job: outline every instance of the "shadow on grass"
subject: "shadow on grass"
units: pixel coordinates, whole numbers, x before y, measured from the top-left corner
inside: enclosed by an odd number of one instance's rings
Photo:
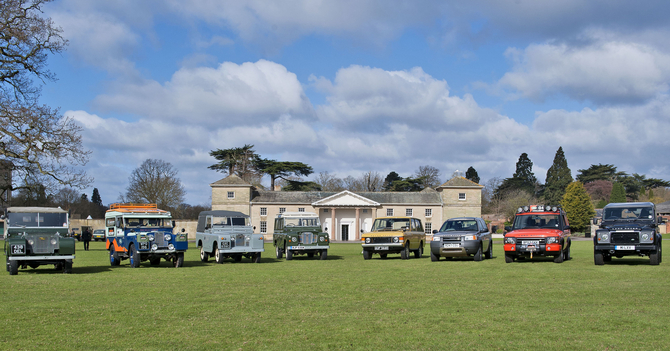
[[[613,257],[611,261],[609,262],[605,262],[605,265],[620,266],[626,265],[631,266],[636,265],[634,266],[641,265],[650,265],[650,259],[647,257],[641,258],[643,257],[626,258],[628,257],[620,258]]]

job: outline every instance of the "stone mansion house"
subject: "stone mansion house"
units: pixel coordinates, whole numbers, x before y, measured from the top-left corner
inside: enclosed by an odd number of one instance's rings
[[[273,191],[259,190],[236,175],[231,175],[211,184],[212,192],[212,210],[225,210],[238,211],[249,215],[256,232],[266,234],[266,240],[271,240],[273,231],[274,219],[279,214],[286,212],[313,212],[319,215],[322,226],[333,241],[360,241],[361,231],[369,231],[375,218],[386,216],[409,216],[422,220],[426,234],[431,234],[433,229],[438,229],[446,219],[465,216],[481,217],[481,193],[483,186],[459,176],[454,177],[435,189],[427,188],[420,192],[353,192],[346,190],[339,192],[306,191]]]

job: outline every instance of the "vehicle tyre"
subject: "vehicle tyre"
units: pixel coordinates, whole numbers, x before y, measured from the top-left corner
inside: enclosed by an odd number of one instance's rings
[[[489,243],[489,246],[485,254],[485,259],[491,259],[493,256],[493,244],[492,239]]]
[[[216,263],[222,264],[224,259],[224,256],[220,251],[217,245],[214,249],[214,254]]]
[[[435,255],[432,251],[431,249],[430,258],[431,256],[431,261],[434,262],[439,261],[440,256]]]
[[[293,256],[293,252],[290,250],[286,249],[286,260],[292,260]]]
[[[323,250],[321,251],[320,260],[326,260],[328,255],[328,254],[327,250]]]
[[[120,264],[120,259],[117,252],[115,250],[113,246],[111,246],[110,249],[110,265],[113,266],[119,266]]]
[[[261,252],[258,252],[254,254],[252,261],[254,263],[260,263],[261,261]]]
[[[154,257],[149,260],[150,261],[150,265],[155,266],[161,265],[160,264],[160,257]]]
[[[595,251],[594,254],[594,261],[595,265],[604,265],[604,261],[603,254],[601,251]]]
[[[406,244],[401,252],[401,259],[405,260],[408,259],[409,259],[409,253],[410,255],[409,248],[409,244],[410,243]]]
[[[385,253],[380,253],[380,258],[385,259],[387,258],[387,254]]]
[[[18,261],[17,261],[11,260],[13,261],[9,261],[9,274],[12,275],[17,275],[18,273],[18,267],[19,269]]]
[[[506,263],[510,263],[514,262],[514,258],[512,256],[505,254],[505,261]]]
[[[477,251],[474,256],[474,261],[482,261],[483,259],[483,252],[482,254],[483,248],[482,250],[482,245],[481,242]]]
[[[182,252],[178,253],[177,252],[177,256],[173,263],[175,268],[183,267],[184,259],[184,253]]]
[[[657,250],[649,254],[650,261],[650,265],[659,265],[660,261],[659,252],[658,247]]]
[[[68,274],[72,273],[72,269],[73,265],[72,261],[68,260],[67,259],[64,263],[63,261],[63,272],[64,274]]]
[[[564,256],[564,260],[567,261],[571,259],[570,247],[569,245],[566,251],[565,249],[563,256]]]
[[[415,258],[421,258],[423,253],[423,251],[422,242],[420,246],[417,250],[414,251]]]
[[[240,255],[236,255],[234,258],[234,262],[241,262],[242,258],[242,254],[238,254]]]
[[[277,259],[281,259],[282,257],[282,251],[276,243],[275,245],[276,257]]]
[[[564,260],[565,251],[561,251],[559,254],[554,257],[554,263],[562,263]]]
[[[367,250],[364,250],[363,252],[363,256],[364,260],[368,260],[371,259],[372,254],[373,253]]]
[[[133,244],[131,244],[129,248],[129,254],[130,266],[131,268],[135,268],[139,267],[140,263],[140,259],[138,251],[135,248]]]
[[[204,250],[204,246],[201,246],[200,252],[200,256],[201,262],[208,262],[209,256],[209,254]]]

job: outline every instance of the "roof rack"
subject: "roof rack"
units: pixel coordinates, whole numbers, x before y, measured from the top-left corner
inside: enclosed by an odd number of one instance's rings
[[[129,203],[115,203],[110,205],[110,210],[117,209],[139,210],[157,210],[157,204],[153,203],[154,204]]]

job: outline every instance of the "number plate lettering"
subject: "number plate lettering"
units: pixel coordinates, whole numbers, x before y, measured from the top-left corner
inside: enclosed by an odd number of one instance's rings
[[[450,243],[452,244],[444,244],[443,248],[460,248],[460,244]]]
[[[389,247],[385,246],[376,246],[375,245],[374,250],[378,251],[379,250],[389,250]]]
[[[635,246],[615,246],[615,250],[635,250]]]
[[[23,244],[13,244],[15,245],[11,245],[11,250],[10,250],[12,254],[25,254],[25,245]]]
[[[526,245],[534,245],[536,246],[540,244],[539,240],[534,240],[528,241],[530,240],[526,240],[521,242],[523,243],[521,244]]]

